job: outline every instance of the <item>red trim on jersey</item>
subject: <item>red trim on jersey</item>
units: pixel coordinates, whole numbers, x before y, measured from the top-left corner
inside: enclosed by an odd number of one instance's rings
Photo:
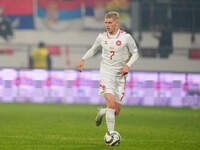
[[[130,34],[126,32],[122,30],[121,31],[120,29],[121,33],[128,34]]]
[[[122,30],[120,30],[116,38],[118,38],[119,37],[121,33],[127,33]]]
[[[106,31],[107,35],[106,33],[108,39],[110,39],[109,33],[107,32]]]
[[[100,83],[100,87],[104,90],[106,90],[106,86],[101,84]]]
[[[116,37],[117,39],[119,36],[121,32],[122,34],[121,29]]]
[[[117,33],[116,39],[119,37],[121,33],[129,34],[123,31],[124,30],[119,30],[118,35]],[[110,39],[110,36],[108,32],[106,32],[107,38]]]
[[[120,101],[122,101],[124,97],[125,93],[123,91],[122,96],[120,99]]]

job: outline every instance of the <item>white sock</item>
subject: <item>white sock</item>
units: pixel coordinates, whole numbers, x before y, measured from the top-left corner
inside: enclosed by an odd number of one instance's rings
[[[114,131],[115,121],[115,109],[107,108],[106,111],[106,122],[108,131]]]

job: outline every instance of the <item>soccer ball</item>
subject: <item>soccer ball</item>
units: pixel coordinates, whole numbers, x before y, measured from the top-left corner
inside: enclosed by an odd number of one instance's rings
[[[105,134],[104,139],[106,145],[108,146],[112,146],[119,145],[121,140],[121,138],[120,134],[116,131],[111,131],[110,134],[112,135],[108,135],[108,133]]]

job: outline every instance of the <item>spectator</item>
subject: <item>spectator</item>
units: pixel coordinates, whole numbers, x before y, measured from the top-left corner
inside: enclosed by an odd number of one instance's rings
[[[49,52],[47,48],[45,48],[45,44],[42,42],[40,42],[37,49],[32,52],[30,57],[29,64],[31,69],[36,69],[34,68],[41,69],[46,69],[51,70],[51,60]]]
[[[4,16],[2,15],[3,9],[4,8],[0,8],[0,35],[4,40],[9,41],[10,37],[13,36],[13,31],[11,22]]]
[[[170,25],[165,25],[167,26],[161,25],[161,35],[159,36],[155,36],[159,41],[158,52],[161,58],[168,58],[169,56],[173,51],[172,36],[172,31]]]

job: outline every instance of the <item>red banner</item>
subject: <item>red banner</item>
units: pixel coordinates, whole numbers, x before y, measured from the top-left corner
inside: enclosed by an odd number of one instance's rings
[[[189,52],[189,58],[192,59],[200,59],[200,49],[190,49]]]
[[[50,55],[55,56],[60,56],[61,55],[61,51],[59,46],[46,46],[46,47],[48,50],[50,54]]]
[[[4,8],[3,9],[3,15],[8,15],[6,16],[12,15],[16,16],[17,15],[29,15],[33,14],[33,0],[0,0],[0,7]]]
[[[38,0],[38,6],[40,6],[42,8],[47,8],[49,4],[49,3],[53,3],[56,4],[59,10],[69,10],[80,9],[82,0],[73,0],[69,1],[61,0],[57,1],[59,0]]]

